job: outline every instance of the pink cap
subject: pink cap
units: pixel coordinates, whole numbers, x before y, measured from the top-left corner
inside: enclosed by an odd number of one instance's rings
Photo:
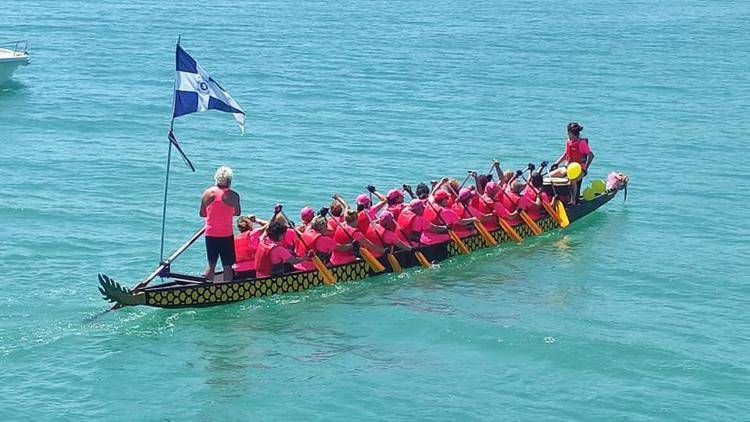
[[[416,214],[420,214],[424,209],[424,203],[422,200],[418,199],[414,199],[409,203],[410,207]]]
[[[449,198],[449,194],[445,190],[439,189],[439,190],[435,192],[433,196],[434,196],[435,201],[441,201],[445,200]]]
[[[394,201],[398,199],[399,198],[403,198],[403,194],[399,190],[395,189],[390,189],[392,190],[389,190],[386,196],[386,198],[390,201]]]
[[[380,223],[382,227],[388,228],[392,227],[396,224],[395,223],[394,217],[392,213],[388,211],[384,211],[384,212],[380,214]]]
[[[490,195],[494,195],[496,193],[497,189],[497,184],[494,182],[488,182],[485,186],[484,190],[485,190],[486,193]]]
[[[359,194],[361,195],[357,196],[356,201],[357,205],[369,206],[371,204],[368,195],[364,194]]]
[[[314,217],[314,211],[311,207],[307,206],[301,210],[300,216],[303,221],[307,223],[311,221]]]
[[[471,189],[467,188],[462,188],[459,193],[458,199],[462,202],[468,201],[470,199],[474,196],[474,192]]]

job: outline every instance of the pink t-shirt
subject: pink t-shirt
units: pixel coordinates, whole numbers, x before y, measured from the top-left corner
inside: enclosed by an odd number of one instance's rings
[[[334,238],[340,240],[340,244],[349,244],[353,241],[361,241],[365,236],[358,230],[352,228],[347,225],[343,225],[338,228]],[[355,261],[357,257],[353,251],[340,251],[334,249],[331,255],[330,261],[332,265],[343,265]],[[346,229],[349,233],[349,237],[342,231]]]
[[[276,246],[270,253],[270,261],[273,266],[277,265],[282,264],[288,261],[290,257],[292,257],[291,253],[285,248],[281,246]],[[271,275],[258,270],[256,273],[256,277],[259,278],[267,277]]]
[[[315,247],[318,254],[330,254],[334,251],[338,244],[329,236],[322,235],[315,241]],[[304,261],[294,266],[299,270],[306,271],[316,269],[312,261]],[[314,246],[310,245],[311,249]]]
[[[255,266],[254,251],[257,250],[260,238],[263,233],[263,229],[259,227],[251,231],[247,237],[248,249],[253,251],[251,259],[248,259],[234,264],[233,269],[238,272],[244,272],[254,270]]]
[[[473,217],[475,217],[481,221],[485,217],[485,213],[484,213],[474,206],[470,204],[468,207],[469,213]],[[493,219],[486,221],[482,221],[482,223],[488,231],[495,231],[498,227],[497,221],[494,217]]]
[[[435,233],[426,228],[422,233],[420,240],[422,244],[430,245],[447,242],[451,239],[448,233]],[[436,210],[438,210],[443,220],[436,216],[432,223],[436,225],[441,225],[445,224],[452,228],[460,219],[453,211],[448,208],[443,208],[441,209],[435,206]]]
[[[524,191],[523,195],[519,203],[522,207],[532,219],[537,220],[544,216],[544,209],[542,205],[537,205],[534,203],[536,199],[537,195],[536,191],[532,187],[527,187]],[[545,192],[541,192],[539,196],[541,201],[549,201]]]
[[[377,234],[373,231],[376,230],[372,227],[368,233],[372,237],[373,242],[377,238],[376,244],[381,244],[380,240],[382,237],[382,242],[386,251],[390,251],[391,246],[395,246],[401,244],[410,245],[404,238],[393,231],[385,230],[381,228],[378,232],[380,236],[376,238]],[[383,256],[383,254],[376,251],[372,251],[373,256],[378,257]]]

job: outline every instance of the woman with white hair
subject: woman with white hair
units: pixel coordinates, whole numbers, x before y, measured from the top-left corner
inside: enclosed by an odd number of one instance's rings
[[[205,277],[208,282],[214,282],[215,268],[220,257],[223,269],[223,281],[231,281],[234,275],[232,267],[235,262],[235,257],[233,227],[233,217],[241,215],[240,198],[236,192],[230,189],[233,174],[232,169],[226,166],[220,166],[214,175],[215,185],[205,190],[202,196],[199,215],[205,219],[205,239],[208,264],[205,271]]]

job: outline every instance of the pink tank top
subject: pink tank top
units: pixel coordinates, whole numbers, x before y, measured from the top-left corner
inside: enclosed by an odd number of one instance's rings
[[[214,196],[214,201],[206,207],[205,230],[205,236],[210,237],[228,237],[233,235],[233,226],[234,208],[223,202],[223,197],[230,188],[223,188],[213,187],[211,190]]]

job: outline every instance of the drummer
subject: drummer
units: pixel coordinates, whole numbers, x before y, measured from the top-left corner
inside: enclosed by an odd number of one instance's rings
[[[567,125],[568,140],[567,138],[564,152],[552,166],[558,166],[564,163],[564,167],[557,168],[549,173],[550,177],[567,177],[567,166],[573,163],[577,163],[581,166],[582,172],[582,177],[576,180],[571,180],[571,189],[575,194],[571,201],[574,205],[580,192],[580,180],[587,174],[587,170],[593,161],[595,156],[591,149],[587,138],[581,138],[580,133],[584,128],[577,122],[572,122]]]

